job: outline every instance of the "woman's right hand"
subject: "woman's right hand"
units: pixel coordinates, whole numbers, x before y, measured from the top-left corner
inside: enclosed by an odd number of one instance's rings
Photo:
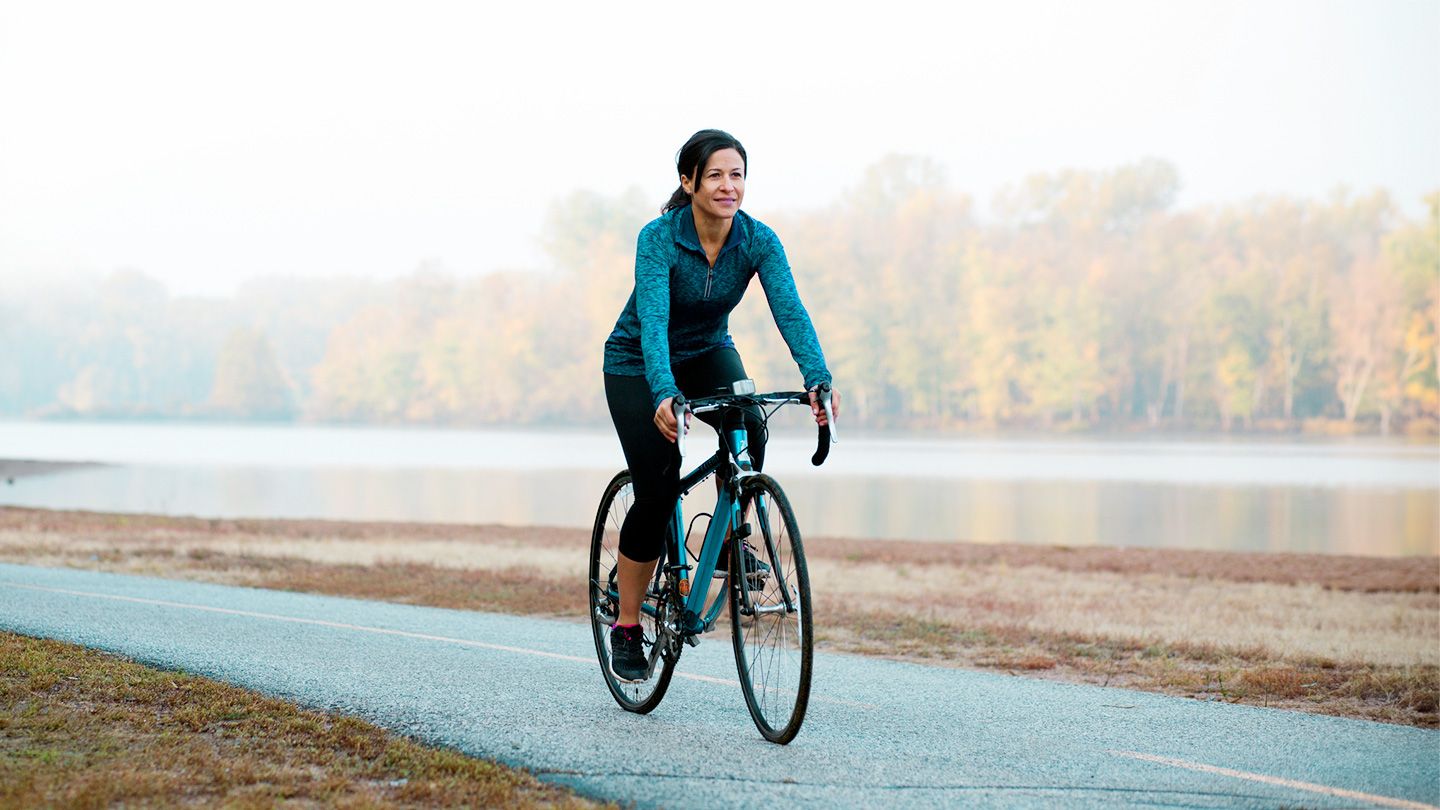
[[[654,415],[654,422],[656,426],[669,442],[676,442],[678,434],[678,424],[674,414],[673,397],[668,397],[661,402]],[[685,415],[687,430],[691,423],[691,415],[688,410]]]

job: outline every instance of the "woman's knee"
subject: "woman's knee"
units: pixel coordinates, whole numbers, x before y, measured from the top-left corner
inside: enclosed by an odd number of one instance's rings
[[[619,544],[619,550],[626,557],[637,562],[650,562],[662,555],[668,522],[673,513],[677,498],[675,494],[660,496],[636,497],[621,528]]]

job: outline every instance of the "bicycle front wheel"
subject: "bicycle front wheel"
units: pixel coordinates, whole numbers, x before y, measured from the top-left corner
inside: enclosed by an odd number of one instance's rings
[[[645,648],[649,661],[649,676],[644,682],[634,683],[622,681],[612,671],[610,661],[610,630],[619,613],[619,598],[615,572],[618,564],[620,530],[634,499],[630,474],[623,470],[611,480],[602,497],[593,528],[589,565],[589,606],[593,637],[604,679],[613,697],[622,708],[635,713],[647,713],[657,706],[666,693],[676,661],[664,653],[656,641],[660,638],[658,617],[664,597],[660,587],[661,576],[654,577],[647,589],[640,616]]]
[[[813,651],[810,587],[800,534],[790,503],[777,483],[766,474],[746,478],[741,493],[743,511],[753,529],[747,539],[756,561],[741,576],[730,576],[729,593],[735,657],[742,689],[750,714],[765,740],[785,745],[797,735],[803,721],[810,691]],[[742,571],[745,555],[742,544],[731,542],[730,572]]]

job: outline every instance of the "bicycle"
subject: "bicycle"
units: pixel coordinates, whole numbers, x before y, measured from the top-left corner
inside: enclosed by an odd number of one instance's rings
[[[725,413],[758,407],[768,432],[768,421],[784,404],[810,404],[809,391],[756,394],[753,380],[740,380],[719,394],[689,401],[677,396],[674,405],[679,430],[677,443],[683,463],[687,413],[722,412],[719,449],[680,481],[680,499],[668,527],[663,550],[641,606],[641,624],[648,653],[647,679],[635,684],[618,680],[610,668],[609,630],[618,615],[619,600],[616,573],[620,529],[633,497],[629,471],[621,471],[610,481],[601,499],[592,533],[589,568],[589,612],[598,658],[608,689],[622,709],[643,714],[652,711],[664,697],[685,644],[696,646],[701,635],[713,629],[724,601],[729,607],[737,671],[748,710],[765,740],[787,745],[799,731],[808,705],[813,657],[813,637],[809,581],[799,529],[790,504],[779,484],[770,476],[753,470],[743,423],[731,429]],[[714,511],[695,515],[710,520],[692,566],[682,505],[684,497],[713,474],[720,479]],[[830,385],[822,385],[818,394],[829,425],[819,427],[819,442],[811,463],[822,464],[835,437]],[[722,547],[728,549],[728,562],[717,597],[707,605],[710,583],[716,572]],[[746,546],[754,544],[745,576],[734,575],[746,567]],[[758,537],[749,524],[752,516],[759,525]]]

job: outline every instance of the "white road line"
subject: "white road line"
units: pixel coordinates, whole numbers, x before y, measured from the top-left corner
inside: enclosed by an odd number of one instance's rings
[[[1411,810],[1440,810],[1434,805],[1419,802],[1376,795],[1318,784],[1209,765],[1137,752],[1110,750],[1110,754],[1202,772],[1215,774],[1342,798],[1358,800],[1382,806],[1404,808]]]
[[[466,646],[589,664],[597,664],[594,657],[581,657],[519,647],[399,630],[320,620],[170,601],[73,590],[10,582],[0,582],[0,586],[37,591],[208,612],[253,618],[350,630],[456,644]],[[674,676],[705,683],[741,687],[738,681],[680,672],[676,671]],[[873,705],[812,694],[810,699],[870,709],[878,708]]]

